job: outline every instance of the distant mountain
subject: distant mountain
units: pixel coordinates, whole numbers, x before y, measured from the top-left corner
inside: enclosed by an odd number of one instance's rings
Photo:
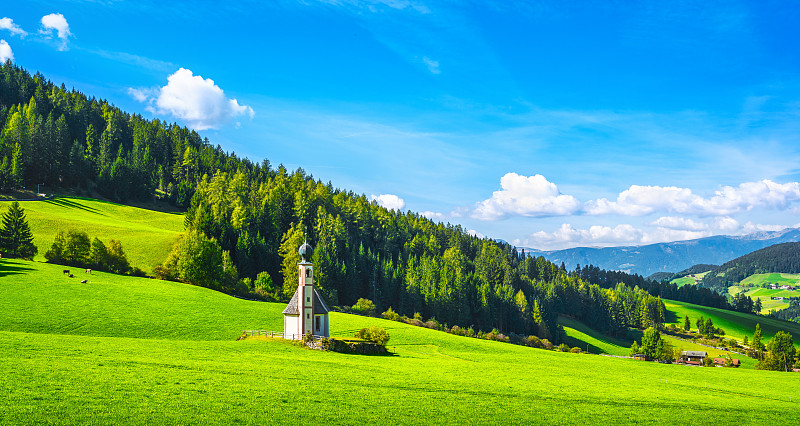
[[[744,236],[716,236],[699,239],[647,245],[598,248],[582,247],[562,250],[544,251],[526,248],[525,251],[538,256],[542,256],[556,264],[564,263],[569,271],[577,265],[592,265],[609,270],[618,270],[648,276],[658,272],[672,272],[681,271],[697,264],[712,264],[719,265],[754,251],[777,244],[789,242],[800,242],[800,228],[788,228],[781,231],[752,233]]]
[[[739,282],[751,275],[765,273],[800,273],[800,243],[796,242],[776,244],[750,253],[727,262],[708,273],[702,280],[702,286],[712,288],[726,288]]]

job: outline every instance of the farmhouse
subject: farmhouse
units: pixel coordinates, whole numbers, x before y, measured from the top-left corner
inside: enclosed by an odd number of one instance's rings
[[[329,337],[329,326],[328,315],[329,309],[314,287],[313,265],[310,260],[314,250],[305,242],[298,251],[301,257],[299,265],[298,287],[284,311],[284,339],[301,340],[305,334],[310,332],[313,336]]]
[[[726,362],[726,358],[714,358],[713,361],[714,366],[719,367],[724,367]],[[732,359],[732,366],[736,368],[740,367],[740,360],[738,359]]]
[[[681,361],[687,364],[698,365],[702,365],[704,360],[707,356],[707,352],[703,351],[681,351]]]

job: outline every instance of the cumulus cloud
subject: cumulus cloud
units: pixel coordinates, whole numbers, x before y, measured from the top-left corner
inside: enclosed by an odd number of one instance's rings
[[[4,40],[0,39],[0,63],[4,63],[8,60],[14,61],[14,57],[13,52],[9,44]]]
[[[0,19],[0,29],[4,29],[9,31],[13,35],[19,35],[23,37],[27,36],[27,32],[13,22],[13,20],[7,17],[3,17],[5,18]]]
[[[473,229],[470,229],[466,231],[468,235],[474,236],[480,239],[482,239],[486,238],[485,235]]]
[[[131,88],[127,91],[134,99],[149,103],[148,109],[154,113],[161,114],[170,114],[185,122],[191,127],[197,130],[204,130],[219,127],[242,115],[252,118],[254,114],[253,109],[246,105],[240,105],[236,99],[228,99],[221,88],[215,84],[212,79],[205,79],[199,75],[194,76],[191,70],[181,68],[168,77],[168,84],[158,89],[139,89]]]
[[[572,224],[564,223],[558,228],[551,232],[541,231],[531,234],[529,238],[521,242],[517,239],[516,244],[530,246],[546,250],[554,250],[581,246],[596,247],[635,245],[644,245],[657,243],[697,239],[717,235],[747,235],[755,232],[778,231],[791,227],[786,225],[757,224],[749,221],[743,225],[732,218],[726,216],[713,218],[707,222],[700,222],[679,217],[663,217],[641,228],[628,224],[621,224],[613,227],[597,225],[585,229],[575,228]],[[799,223],[792,227],[800,227]]]
[[[671,229],[686,230],[697,231],[709,229],[709,225],[705,223],[699,222],[681,217],[674,217],[671,216],[667,217],[661,217],[650,224],[660,227]]]
[[[443,214],[438,212],[428,211],[422,211],[424,212],[420,213],[422,216],[432,220],[437,220],[441,221],[446,219],[446,215]]]
[[[587,202],[584,207],[585,213],[593,215],[617,214],[635,216],[645,215],[658,211],[663,211],[711,216],[720,216],[750,210],[756,207],[765,207],[777,209],[785,209],[794,201],[800,200],[800,183],[794,182],[779,184],[767,179],[756,182],[744,182],[737,187],[725,186],[715,192],[713,196],[705,198],[695,194],[689,188],[633,185],[618,195],[616,202],[603,198]]]
[[[405,201],[401,198],[396,195],[392,194],[382,194],[377,196],[375,195],[371,195],[371,199],[376,202],[381,206],[386,208],[392,210],[402,211],[405,206]]]
[[[55,30],[58,38],[62,40],[62,44],[59,50],[66,50],[67,41],[71,34],[68,23],[64,16],[59,13],[53,13],[43,16],[41,19],[42,28],[39,33],[51,36]]]
[[[550,182],[542,175],[524,176],[513,173],[507,173],[501,180],[501,190],[493,192],[492,197],[479,203],[472,212],[471,217],[481,220],[498,220],[514,215],[520,216],[537,217],[563,215],[569,215],[578,211],[580,204],[578,200],[572,196],[561,194],[555,184]]]

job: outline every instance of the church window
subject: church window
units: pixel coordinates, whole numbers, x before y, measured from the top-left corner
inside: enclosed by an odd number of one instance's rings
[[[320,331],[321,325],[321,319],[318,315],[315,319],[316,321],[315,320],[316,331]]]

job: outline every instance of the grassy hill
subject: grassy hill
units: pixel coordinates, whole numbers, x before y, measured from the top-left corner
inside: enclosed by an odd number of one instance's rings
[[[685,276],[671,280],[670,282],[675,284],[679,287],[689,284],[693,285],[697,285],[702,279],[709,271],[703,271],[705,272]]]
[[[795,346],[800,347],[800,324],[744,313],[724,310],[670,300],[664,300],[668,312],[667,322],[682,327],[685,315],[689,316],[693,328],[697,319],[701,316],[705,318],[711,318],[715,326],[722,328],[726,331],[726,336],[741,340],[746,335],[751,338],[756,325],[760,324],[765,344],[778,331],[786,331],[795,336]]]
[[[586,351],[597,354],[606,354],[618,356],[628,356],[632,340],[609,337],[591,329],[577,320],[561,315],[558,322],[564,329],[567,336],[566,341],[570,346],[577,346]],[[662,333],[662,337],[668,340],[675,350],[682,351],[687,350],[704,351],[713,357],[724,357],[728,355],[740,360],[743,368],[755,368],[756,360],[747,357],[736,353],[700,345],[693,342],[687,341]],[[637,330],[631,330],[637,341],[641,342],[641,332]]]
[[[744,290],[746,295],[754,299],[757,298],[761,299],[763,309],[764,313],[775,310],[783,309],[789,306],[788,301],[771,300],[772,297],[800,297],[800,291],[795,291],[766,288],[761,286],[772,284],[797,286],[800,281],[800,274],[769,273],[767,274],[754,274],[741,281],[738,285],[732,286],[728,288],[728,293],[732,296]]]
[[[96,237],[106,243],[111,239],[119,239],[131,264],[151,273],[154,266],[163,261],[183,231],[183,216],[179,214],[161,212],[96,200],[77,197],[60,197],[43,201],[24,201],[19,203],[25,210],[34,238],[34,243],[39,250],[36,260],[44,260],[44,254],[52,244],[56,235],[60,231],[76,230],[85,232],[92,238]],[[5,212],[10,202],[0,200],[0,212]]]
[[[346,336],[373,323],[389,330],[391,356],[362,356],[312,351],[281,340],[234,340],[243,328],[280,329],[283,305],[242,300],[198,287],[139,278],[94,273],[84,285],[61,274],[61,267],[34,262],[2,260],[0,264],[0,390],[0,423],[318,423],[499,423],[577,423],[601,418],[608,423],[772,422],[778,412],[782,422],[800,422],[799,404],[788,400],[800,392],[800,384],[792,374],[737,369],[695,368],[586,355],[560,353],[456,336],[396,322],[336,313],[330,315],[333,335]]]

